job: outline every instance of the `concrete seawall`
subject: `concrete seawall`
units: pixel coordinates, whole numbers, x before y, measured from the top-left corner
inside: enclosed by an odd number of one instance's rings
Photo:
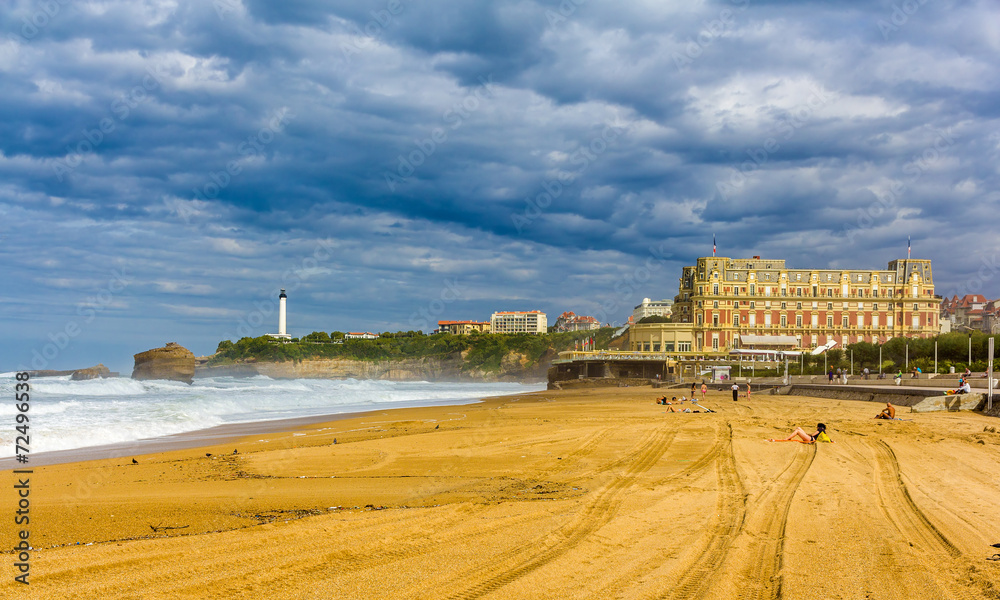
[[[866,401],[884,403],[889,402],[898,406],[913,406],[921,402],[930,396],[942,394],[937,390],[933,390],[910,388],[900,388],[866,387],[858,385],[842,386],[831,386],[800,384],[795,384],[781,388],[777,393],[791,395],[809,396],[845,400]]]
[[[774,392],[778,394],[818,397],[833,399],[876,402],[881,403],[890,402],[894,405],[911,407],[912,412],[969,411],[982,410],[983,414],[1000,417],[1000,395],[994,394],[992,411],[985,411],[987,393],[976,393],[947,396],[943,394],[941,389],[886,386],[878,387],[866,387],[858,385],[822,385],[794,384],[782,387]]]

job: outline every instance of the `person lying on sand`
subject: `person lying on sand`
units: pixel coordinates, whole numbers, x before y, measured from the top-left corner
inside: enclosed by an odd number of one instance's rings
[[[826,426],[822,423],[818,423],[816,432],[812,434],[808,434],[800,427],[796,428],[789,437],[780,440],[776,439],[768,439],[772,442],[779,441],[797,441],[805,443],[813,443],[817,441],[821,441],[833,443],[833,441],[826,433]]]
[[[671,412],[675,413],[684,412],[689,413],[693,411],[689,408],[685,408],[679,409],[675,407],[672,406],[668,407],[667,412]]]
[[[884,419],[891,420],[895,419],[895,407],[891,403],[887,402],[886,408],[881,411],[874,419]]]

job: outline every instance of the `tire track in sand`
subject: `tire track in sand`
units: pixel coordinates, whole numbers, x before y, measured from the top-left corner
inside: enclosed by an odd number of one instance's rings
[[[788,516],[793,498],[815,457],[815,445],[797,447],[792,458],[775,477],[772,485],[752,503],[748,503],[731,448],[727,457],[719,463],[720,491],[728,488],[729,492],[720,494],[720,519],[702,550],[691,562],[681,568],[675,584],[668,593],[659,597],[674,600],[703,598],[736,579],[735,587],[740,590],[740,598],[763,599],[781,599],[782,591],[781,571],[783,563],[783,545]],[[740,546],[738,552],[732,551],[736,541],[746,538],[746,543]],[[734,506],[732,498],[737,498],[739,503]]]
[[[407,560],[434,552],[441,548],[464,543],[473,535],[487,534],[527,522],[536,517],[523,515],[511,516],[495,523],[477,525],[474,532],[468,530],[469,524],[489,511],[488,505],[471,507],[460,516],[440,516],[430,512],[416,518],[416,522],[427,535],[416,535],[384,544],[374,552],[366,552],[364,543],[370,536],[368,529],[379,529],[382,525],[377,520],[370,525],[354,522],[349,529],[338,530],[340,547],[359,548],[351,553],[343,550],[317,553],[316,560],[286,566],[283,577],[307,577],[332,570],[343,574],[378,568],[385,568],[394,563]],[[607,428],[584,439],[582,443],[565,455],[577,458],[588,455],[600,446],[613,429]],[[398,521],[408,523],[412,528],[415,518],[405,514],[413,510],[424,511],[418,508],[402,510],[399,514]],[[263,551],[269,562],[280,559],[284,553],[278,548]],[[248,591],[248,584],[238,583],[231,589],[235,591]],[[197,590],[202,582],[187,591]],[[609,469],[610,465],[604,465],[600,470]]]
[[[726,454],[732,455],[731,447],[732,437],[731,429],[727,427],[727,436],[720,437],[718,427],[714,431],[714,442],[712,447],[704,454],[678,472],[659,479],[652,483],[651,487],[656,488],[675,482],[699,479],[708,468],[714,467],[719,460],[727,460]],[[609,581],[593,587],[588,587],[586,597],[610,598],[621,590],[634,587],[636,581],[653,572],[664,562],[662,556],[652,556],[634,565],[619,569],[619,574]],[[727,507],[736,505],[731,501],[737,496],[742,503],[742,494],[720,480],[719,487],[720,495],[717,505],[716,518],[725,517],[734,513]],[[706,550],[702,549],[698,552],[700,557]],[[719,527],[712,524],[713,529],[718,531]]]
[[[932,557],[928,565],[928,572],[941,588],[935,596],[943,598],[963,598],[971,600],[981,597],[961,583],[940,574],[949,572],[954,573],[957,569],[940,569],[941,563],[953,563],[962,556],[962,552],[933,524],[913,500],[903,479],[897,457],[891,447],[883,440],[863,440],[870,449],[875,459],[873,472],[881,512],[906,541]]]
[[[793,498],[816,456],[816,444],[809,445],[799,445],[793,459],[777,477],[775,483],[759,500],[760,511],[763,515],[761,526],[753,528],[755,537],[744,556],[749,556],[750,560],[744,581],[748,583],[745,598],[760,600],[782,598],[782,574],[784,542],[788,518]]]
[[[677,431],[658,431],[644,438],[638,450],[627,455],[630,459],[624,473],[600,490],[568,524],[542,537],[490,558],[488,564],[481,565],[451,578],[448,583],[435,585],[436,590],[466,586],[462,590],[446,597],[450,600],[469,600],[486,595],[547,564],[571,550],[611,520],[629,489],[639,477],[657,463],[677,435]],[[501,566],[512,561],[513,565],[505,568]],[[612,464],[619,464],[623,462],[620,458]],[[597,472],[605,470],[600,467]]]
[[[707,590],[712,580],[712,575],[719,567],[726,556],[734,539],[743,528],[746,514],[746,497],[737,469],[732,444],[732,431],[731,424],[727,423],[727,435],[718,446],[718,451],[710,454],[716,467],[718,491],[716,507],[716,518],[708,537],[694,554],[691,560],[681,569],[674,586],[663,598],[672,599],[687,599],[701,597]]]

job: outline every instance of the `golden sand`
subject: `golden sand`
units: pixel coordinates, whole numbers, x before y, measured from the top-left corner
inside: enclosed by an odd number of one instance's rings
[[[989,561],[1000,541],[1000,441],[1000,420],[971,413],[912,414],[901,408],[902,421],[873,421],[881,404],[763,395],[733,403],[727,392],[708,394],[715,414],[669,414],[653,402],[660,389],[626,388],[540,393],[493,399],[477,405],[384,411],[288,433],[257,435],[222,446],[133,457],[37,468],[31,478],[31,585],[13,583],[13,554],[6,554],[0,596],[33,598],[706,598],[940,599],[949,598],[1000,598],[1000,562]],[[827,424],[835,444],[768,443],[799,425],[812,431],[819,420]],[[0,540],[14,540],[12,474],[8,472],[0,500]]]

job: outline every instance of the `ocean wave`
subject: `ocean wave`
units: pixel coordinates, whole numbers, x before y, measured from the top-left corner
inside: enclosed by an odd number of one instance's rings
[[[225,423],[247,422],[372,410],[376,408],[409,407],[464,403],[491,396],[528,392],[545,387],[506,383],[443,383],[342,380],[247,378],[216,377],[196,380],[194,385],[167,381],[138,381],[125,378],[80,381],[52,378],[32,382],[31,414],[45,417],[32,421],[32,451],[36,452],[124,442],[203,429]],[[0,429],[0,454],[12,453],[12,446],[6,443],[11,432]],[[0,404],[0,419],[6,420],[16,410],[13,403]],[[13,390],[13,380],[1,380],[0,390]]]

